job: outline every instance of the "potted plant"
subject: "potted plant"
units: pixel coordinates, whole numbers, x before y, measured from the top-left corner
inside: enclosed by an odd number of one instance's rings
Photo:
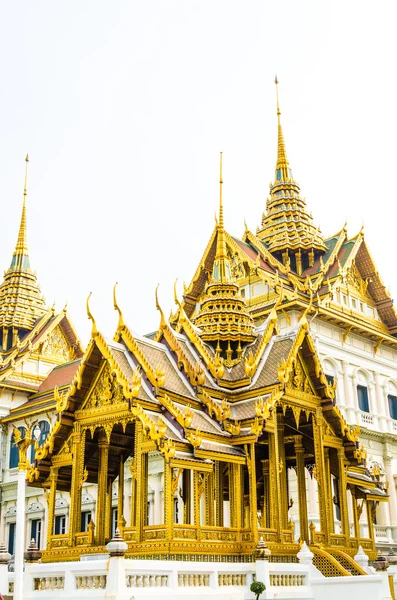
[[[252,583],[250,587],[250,591],[256,594],[256,600],[259,600],[260,595],[265,591],[266,587],[264,583],[260,581],[256,581]]]

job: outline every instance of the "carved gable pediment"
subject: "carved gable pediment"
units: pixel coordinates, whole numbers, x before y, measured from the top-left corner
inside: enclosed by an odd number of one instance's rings
[[[295,359],[290,375],[288,383],[289,387],[298,391],[307,393],[312,395],[316,395],[313,384],[310,380],[309,376],[303,363],[299,355]]]
[[[46,357],[52,358],[63,359],[66,361],[72,360],[74,357],[74,353],[60,327],[58,326],[53,330],[47,338],[43,345],[41,354]]]
[[[368,287],[368,280],[363,279],[354,260],[351,265],[348,269],[346,275],[346,283],[351,287],[361,296],[365,298],[371,299],[367,289]]]
[[[117,383],[116,378],[112,376],[109,364],[106,360],[106,363],[102,370],[100,375],[93,386],[85,403],[83,409],[89,409],[100,408],[119,403],[124,401],[124,395],[121,386]]]

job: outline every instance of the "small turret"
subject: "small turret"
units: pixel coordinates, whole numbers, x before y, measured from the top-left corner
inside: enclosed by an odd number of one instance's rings
[[[244,345],[253,342],[255,338],[253,320],[249,313],[245,302],[240,293],[239,287],[233,279],[231,273],[230,263],[227,253],[224,225],[222,189],[223,184],[222,173],[222,152],[220,158],[220,194],[219,217],[217,228],[217,243],[212,275],[206,287],[199,311],[194,320],[195,325],[199,327],[201,331],[200,337],[206,342],[213,346],[219,356],[224,359],[227,367],[241,360]]]

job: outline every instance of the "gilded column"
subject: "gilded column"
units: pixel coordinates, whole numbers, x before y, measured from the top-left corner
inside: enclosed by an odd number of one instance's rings
[[[338,488],[339,494],[339,501],[341,525],[342,532],[346,537],[346,546],[348,546],[348,540],[350,536],[350,530],[348,510],[347,497],[347,463],[344,448],[342,447],[337,449],[338,462],[339,472],[339,484]]]
[[[307,503],[306,484],[305,467],[305,461],[304,457],[305,453],[305,449],[302,442],[302,436],[295,436],[295,446],[297,479],[298,489],[299,507],[300,529],[300,537],[302,541],[309,543],[309,534],[308,524]]]
[[[271,510],[270,503],[269,475],[269,460],[262,460],[262,467],[264,486],[263,500],[262,511],[262,528],[271,528],[270,521],[270,514]]]
[[[106,489],[105,512],[105,544],[112,536],[112,484],[111,480],[107,476]]]
[[[98,443],[99,458],[98,477],[97,506],[96,504],[96,541],[97,545],[104,545],[105,541],[106,519],[106,500],[108,489],[108,462],[109,442],[105,432],[101,431]]]
[[[281,496],[280,471],[279,450],[278,436],[277,419],[275,411],[274,410],[273,415],[274,433],[268,433],[269,445],[269,454],[270,458],[269,467],[270,489],[271,523],[271,528],[276,529],[277,535],[277,541],[282,542],[282,504],[280,500]]]
[[[68,543],[69,547],[74,545],[75,538],[75,534],[77,530],[77,523],[80,522],[81,508],[81,489],[83,478],[84,464],[85,434],[82,435],[80,423],[75,422],[72,440],[72,453],[73,459],[71,483],[70,500],[69,525]]]
[[[200,507],[199,484],[199,473],[196,469],[193,472],[193,495],[194,517],[194,524],[197,529],[197,539],[200,540],[201,538],[201,532],[200,511]]]
[[[284,415],[278,412],[277,417],[278,440],[279,458],[280,484],[281,494],[282,516],[282,529],[287,529],[288,523],[288,509],[289,501],[288,497],[287,472],[285,454],[284,432],[285,430]]]
[[[330,521],[329,512],[329,500],[327,478],[325,467],[323,436],[323,417],[321,408],[318,408],[315,417],[313,414],[313,435],[315,454],[316,473],[319,501],[319,507],[321,530],[325,537],[325,543],[329,544],[329,525]]]
[[[257,509],[257,498],[256,475],[255,447],[254,442],[249,445],[249,454],[247,457],[247,462],[249,477],[249,485],[250,515],[250,522],[251,530],[253,534],[255,545],[258,541]]]
[[[192,519],[191,518],[191,472],[189,469],[185,469],[182,474],[183,482],[183,488],[184,510],[184,518],[183,520],[184,524],[191,524]]]
[[[214,526],[215,517],[214,512],[214,474],[212,471],[208,476],[206,483],[206,507],[207,521],[207,525]]]
[[[164,460],[164,521],[166,528],[166,541],[171,542],[173,538],[173,534],[174,514],[173,505],[172,476],[172,470],[169,461]]]
[[[143,538],[143,510],[147,511],[147,507],[143,505],[143,489],[145,482],[142,481],[142,444],[143,432],[141,423],[137,420],[135,423],[135,455],[134,459],[136,464],[134,493],[135,503],[135,510],[134,510],[136,533],[136,541],[140,542]]]
[[[51,467],[49,481],[50,479],[50,488],[48,492],[48,512],[47,535],[47,550],[51,549],[51,540],[54,533],[54,524],[55,508],[56,494],[58,474],[58,468]]]
[[[372,507],[370,502],[367,498],[366,501],[366,507],[368,526],[369,538],[371,539],[372,545],[372,549],[375,550],[375,536],[373,520],[373,514]]]
[[[357,504],[356,491],[354,486],[351,486],[352,505],[353,511],[353,516],[355,535],[357,545],[357,549],[360,545],[360,531],[359,516]]]
[[[223,526],[223,488],[224,484],[223,479],[223,463],[216,461],[215,464],[215,496],[216,518],[216,526],[221,527]]]
[[[124,465],[123,456],[121,453],[120,458],[119,469],[118,502],[118,513],[117,526],[122,534],[125,526],[124,511]]]
[[[324,455],[325,473],[327,489],[327,501],[329,508],[329,530],[330,534],[335,532],[334,525],[334,517],[333,498],[332,481],[330,465],[329,448],[324,448]]]
[[[243,488],[242,479],[242,465],[237,463],[234,467],[234,478],[233,483],[235,490],[234,499],[235,497],[235,508],[234,512],[235,516],[235,526],[239,531],[238,535],[240,535],[240,531],[242,527],[242,492]]]

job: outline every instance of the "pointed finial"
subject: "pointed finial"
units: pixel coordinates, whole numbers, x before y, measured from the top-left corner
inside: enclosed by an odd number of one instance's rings
[[[87,298],[86,305],[86,309],[88,318],[92,321],[92,329],[91,333],[92,337],[95,337],[98,333],[98,328],[97,330],[96,322],[90,310],[89,302],[92,295],[92,292],[90,292]]]
[[[174,300],[177,306],[182,310],[181,302],[180,301],[178,297],[177,290],[177,285],[178,279],[176,279],[174,283]]]
[[[159,302],[158,293],[159,284],[158,283],[155,289],[155,294],[156,308],[160,313],[161,317],[160,328],[166,323],[165,317],[162,309]]]
[[[28,165],[29,159],[27,154],[24,162],[26,162],[25,171],[24,183],[23,202],[21,218],[17,241],[11,264],[11,269],[20,269],[29,270],[30,268],[28,254],[27,237],[26,214],[27,179]]]
[[[280,123],[280,116],[281,114],[279,104],[278,86],[278,79],[276,74],[275,79],[276,90],[277,106],[277,113]]]
[[[277,75],[275,78],[276,90],[277,113],[278,123],[278,147],[276,169],[276,182],[285,181],[292,178],[289,166],[282,129],[280,116],[281,114],[279,102],[278,81]]]
[[[125,325],[123,318],[122,312],[118,305],[117,301],[116,292],[118,282],[116,282],[113,289],[113,297],[114,309],[118,312],[119,316],[118,324],[117,328],[117,332],[119,332],[124,329]]]
[[[27,180],[28,168],[29,158],[27,153],[25,160],[26,164],[25,168],[25,172],[24,189],[24,197],[26,197],[27,193]]]
[[[223,229],[224,228],[223,211],[223,203],[222,190],[223,186],[222,169],[222,152],[220,152],[220,182],[219,180],[220,188],[219,211],[219,227]]]

